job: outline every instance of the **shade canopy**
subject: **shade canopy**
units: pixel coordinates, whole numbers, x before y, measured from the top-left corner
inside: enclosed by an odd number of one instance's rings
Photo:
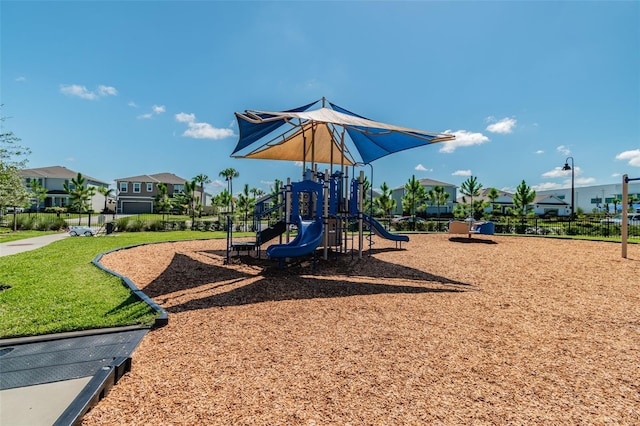
[[[392,153],[433,143],[455,139],[454,135],[419,130],[377,122],[353,113],[332,103],[327,107],[324,97],[320,109],[310,110],[320,100],[298,108],[279,112],[248,110],[243,113],[236,113],[240,134],[240,138],[231,156],[237,158],[252,158],[300,161],[315,163],[338,164],[350,165],[357,164],[367,164]],[[350,137],[356,156],[350,149],[345,133]],[[250,152],[242,154],[245,149]]]

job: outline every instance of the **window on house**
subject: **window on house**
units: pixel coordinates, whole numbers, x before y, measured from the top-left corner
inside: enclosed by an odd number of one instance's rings
[[[137,182],[134,182],[133,185],[133,192],[136,193],[140,193],[141,191],[141,183]]]
[[[120,192],[127,192],[128,188],[127,182],[121,182],[119,183],[120,187]]]
[[[146,186],[146,191],[148,192],[152,192],[153,190],[153,184],[151,183],[147,183]]]
[[[174,188],[174,193],[183,192],[184,192],[184,185],[180,184],[177,184],[173,186]]]

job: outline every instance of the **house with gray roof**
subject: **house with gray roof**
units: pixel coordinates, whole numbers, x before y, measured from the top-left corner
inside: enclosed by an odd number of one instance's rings
[[[128,214],[154,213],[154,202],[155,198],[158,193],[157,184],[162,183],[166,185],[169,197],[173,197],[177,193],[184,191],[185,185],[188,180],[171,173],[160,173],[149,175],[141,175],[116,179],[117,193],[117,213]],[[199,197],[200,192],[196,191]]]
[[[24,183],[29,191],[34,180],[47,190],[47,196],[43,202],[33,198],[31,209],[41,211],[48,207],[66,207],[69,203],[69,196],[64,189],[64,185],[70,185],[72,180],[76,178],[79,172],[67,168],[62,166],[51,166],[38,168],[24,169],[18,171]],[[94,211],[99,212],[103,210],[105,205],[105,197],[96,190],[96,194],[91,198],[91,207]],[[85,179],[87,187],[104,188],[108,188],[110,184],[85,174],[81,173]]]

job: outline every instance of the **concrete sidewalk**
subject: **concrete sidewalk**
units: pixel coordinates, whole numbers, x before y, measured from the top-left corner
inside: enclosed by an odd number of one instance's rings
[[[52,335],[18,338],[0,339],[0,426],[76,425],[80,423],[83,415],[108,393],[122,375],[131,369],[131,355],[148,331],[148,327],[131,326],[109,329],[90,330]],[[0,244],[0,256],[7,256],[37,249],[70,236],[65,232],[9,242]]]
[[[84,414],[102,399],[124,374],[131,369],[131,355],[148,332],[148,328],[132,326],[110,329],[92,330],[52,335],[0,340],[0,422],[2,426],[72,425],[79,424]]]
[[[39,248],[56,241],[57,241],[70,236],[67,232],[61,232],[59,233],[46,235],[19,240],[4,243],[0,243],[0,256],[7,256],[32,250]]]

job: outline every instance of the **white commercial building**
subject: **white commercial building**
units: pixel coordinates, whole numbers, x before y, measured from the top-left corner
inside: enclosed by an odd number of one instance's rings
[[[575,211],[581,210],[585,213],[600,212],[614,213],[614,205],[617,212],[622,210],[621,202],[623,189],[622,178],[620,183],[614,184],[599,185],[584,187],[574,187],[575,207]],[[571,188],[553,189],[552,190],[536,191],[536,195],[551,195],[571,204]],[[640,181],[629,181],[628,187],[629,198],[635,200],[633,204],[633,209],[640,212]]]

